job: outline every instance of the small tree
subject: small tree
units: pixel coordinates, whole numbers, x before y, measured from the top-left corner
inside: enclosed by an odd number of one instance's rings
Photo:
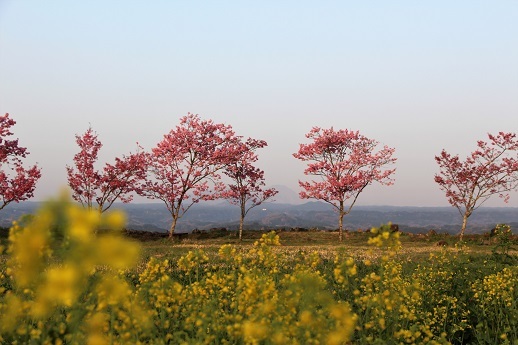
[[[169,238],[173,236],[177,222],[190,207],[201,200],[213,200],[224,187],[217,172],[224,168],[235,157],[238,141],[230,125],[216,124],[209,120],[202,120],[198,115],[190,114],[182,117],[178,126],[167,134],[163,138],[152,151],[150,155],[149,175],[140,192],[145,197],[162,200],[165,204],[172,217],[172,223],[169,232]]]
[[[315,127],[305,136],[313,141],[309,144],[301,144],[298,152],[292,155],[300,160],[310,162],[304,172],[305,175],[319,176],[320,181],[303,182],[299,180],[299,185],[304,189],[300,194],[300,198],[314,198],[329,203],[339,212],[339,239],[343,241],[343,217],[350,212],[361,192],[369,185],[375,182],[385,185],[391,185],[394,181],[390,178],[396,169],[382,169],[394,163],[397,159],[392,157],[395,149],[384,146],[380,151],[375,151],[378,144],[376,140],[368,139],[357,131],[326,129]],[[351,199],[350,203],[346,207],[346,201]]]
[[[12,202],[19,202],[32,198],[37,182],[41,176],[41,170],[35,165],[26,169],[23,165],[22,158],[26,157],[29,153],[25,147],[19,146],[18,139],[11,140],[5,139],[13,134],[9,129],[17,123],[7,113],[0,117],[0,210]]]
[[[267,142],[249,138],[246,142],[242,144],[242,152],[234,157],[235,158],[231,163],[226,166],[224,172],[231,180],[226,191],[222,193],[223,197],[229,200],[229,202],[240,207],[239,241],[242,241],[242,235],[244,219],[250,210],[275,196],[278,192],[273,188],[265,189],[264,175],[264,171],[252,165],[257,161],[258,157],[254,150],[267,146]]]
[[[139,145],[136,153],[120,158],[115,158],[115,164],[110,164],[106,163],[102,171],[95,170],[95,164],[98,159],[98,153],[102,146],[102,144],[93,130],[90,128],[82,135],[76,135],[76,143],[80,147],[80,151],[74,156],[74,163],[75,167],[68,166],[66,167],[69,185],[72,190],[72,197],[82,205],[89,209],[95,208],[101,213],[109,209],[117,199],[125,203],[130,202],[133,197],[132,192],[138,192],[139,182],[145,179],[146,169],[146,156]]]
[[[489,142],[477,141],[478,149],[473,152],[462,162],[458,156],[452,156],[444,150],[435,159],[441,169],[435,176],[435,181],[445,193],[450,204],[457,208],[463,219],[460,234],[461,241],[467,226],[467,221],[473,212],[492,196],[496,194],[507,203],[510,197],[509,192],[518,189],[518,141],[514,133],[499,132],[497,136],[488,134]]]

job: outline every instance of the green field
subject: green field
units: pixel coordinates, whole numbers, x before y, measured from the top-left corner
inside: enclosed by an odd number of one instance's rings
[[[245,250],[247,246],[252,246],[266,231],[244,230],[243,235],[243,240],[239,241],[236,232],[229,231],[198,234],[190,234],[180,239],[170,241],[165,234],[161,235],[142,236],[141,232],[128,236],[140,243],[147,257],[155,255],[177,258],[190,250],[202,248],[208,252],[216,252],[221,245],[230,244]],[[352,255],[364,255],[370,247],[367,242],[372,235],[368,232],[348,232],[343,242],[339,241],[337,232],[327,231],[276,231],[280,239],[282,250],[291,251],[317,251],[323,255],[332,256],[338,251],[346,251]],[[428,258],[431,253],[448,252],[457,251],[458,236],[446,234],[432,234],[434,235],[401,233],[400,237],[401,247],[398,253],[399,257],[409,258],[417,261]],[[466,235],[463,244],[463,250],[473,256],[482,256],[491,255],[494,250],[498,250],[497,241],[485,235]],[[518,235],[512,238],[514,248],[518,248]],[[509,254],[514,255],[518,254],[517,249],[511,249]]]

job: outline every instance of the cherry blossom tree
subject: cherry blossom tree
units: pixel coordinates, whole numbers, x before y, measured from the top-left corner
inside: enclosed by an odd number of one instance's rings
[[[456,207],[463,218],[460,234],[461,241],[467,226],[467,221],[473,212],[492,196],[497,195],[507,203],[510,197],[509,191],[518,190],[518,141],[514,133],[499,132],[498,136],[488,134],[489,142],[477,141],[478,148],[463,161],[457,156],[452,156],[444,150],[435,159],[441,169],[435,176],[435,181],[446,194],[447,199],[452,206]]]
[[[107,211],[113,204],[117,200],[127,203],[131,201],[133,197],[133,192],[138,192],[139,182],[145,179],[146,173],[146,154],[137,143],[137,152],[122,156],[122,158],[115,158],[114,164],[106,163],[102,171],[96,170],[95,165],[98,159],[98,154],[102,144],[91,127],[82,135],[76,135],[76,142],[80,150],[74,157],[74,166],[67,166],[68,184],[72,190],[72,197],[86,208],[91,209],[95,208],[101,213]]]
[[[0,117],[0,210],[12,202],[19,202],[32,198],[37,182],[41,176],[41,170],[37,165],[27,168],[23,166],[22,158],[26,158],[29,153],[25,147],[19,146],[18,139],[10,140],[6,138],[12,136],[11,127],[17,123],[7,113]]]
[[[227,185],[227,189],[222,193],[222,197],[226,199],[231,203],[240,207],[239,241],[242,241],[242,235],[244,219],[251,209],[274,197],[279,192],[272,188],[266,189],[265,184],[264,171],[252,165],[259,159],[255,151],[260,148],[267,146],[266,141],[252,139],[250,138],[241,145],[241,152],[225,167],[224,174],[230,178],[231,182]]]
[[[218,197],[224,189],[224,185],[218,172],[222,169],[238,154],[239,140],[235,135],[231,126],[215,123],[211,120],[203,120],[197,115],[189,113],[181,118],[179,125],[168,133],[163,138],[152,151],[149,158],[149,171],[148,178],[142,187],[140,193],[148,198],[162,200],[165,204],[172,217],[172,223],[169,232],[169,238],[173,237],[177,222],[189,209],[193,205],[202,200],[212,200]]]
[[[305,136],[313,141],[309,144],[300,144],[299,151],[292,156],[301,160],[309,162],[304,174],[318,177],[317,181],[304,182],[299,180],[299,185],[304,189],[300,193],[300,198],[312,198],[329,203],[338,211],[339,219],[339,239],[343,241],[343,217],[350,212],[361,192],[369,185],[375,182],[385,185],[394,184],[391,176],[396,170],[384,168],[396,162],[396,158],[391,157],[395,150],[386,146],[376,151],[379,143],[362,135],[357,131],[326,129],[315,127]],[[346,204],[347,200],[351,201]]]

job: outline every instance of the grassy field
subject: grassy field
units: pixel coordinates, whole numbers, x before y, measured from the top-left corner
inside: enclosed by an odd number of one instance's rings
[[[145,257],[158,256],[165,256],[176,259],[190,250],[203,248],[209,253],[216,252],[221,245],[231,244],[244,249],[252,245],[269,231],[244,230],[242,242],[237,237],[237,232],[225,231],[197,234],[190,234],[172,241],[168,239],[166,234],[143,235],[142,232],[129,232],[129,237],[139,242],[142,246]],[[325,231],[311,231],[297,232],[277,231],[281,243],[280,250],[291,251],[316,251],[328,257],[335,255],[337,251],[346,251],[352,255],[365,255],[369,248],[368,240],[372,235],[368,232],[348,232],[344,240],[340,243],[337,232]],[[446,234],[435,234],[433,235],[400,233],[401,248],[398,253],[399,256],[418,261],[428,259],[430,254],[445,251],[455,252],[459,240],[457,236]],[[482,256],[491,255],[498,242],[487,235],[466,235],[463,244],[463,250],[473,256]],[[513,247],[508,254],[518,255],[518,236],[512,236]]]

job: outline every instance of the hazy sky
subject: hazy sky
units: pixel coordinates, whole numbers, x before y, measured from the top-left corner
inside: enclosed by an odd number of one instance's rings
[[[397,162],[396,183],[390,187],[371,186],[359,197],[358,205],[400,205],[447,206],[446,198],[432,179],[438,168],[433,158],[443,149],[465,156],[475,148],[476,140],[485,139],[488,132],[507,131],[518,132],[518,1],[253,1],[63,1],[0,0],[0,113],[9,112],[16,121],[15,134],[31,153],[27,163],[39,162],[44,174],[37,187],[36,201],[52,196],[66,183],[65,168],[78,150],[73,136],[84,131],[91,125],[103,143],[100,160],[104,162],[134,150],[137,141],[147,149],[151,148],[189,112],[233,126],[237,134],[266,140],[270,146],[260,152],[259,166],[265,170],[268,185],[282,184],[296,190],[305,165],[291,156],[313,126],[353,129],[396,149]],[[509,206],[518,207],[518,193],[513,193]],[[488,206],[506,205],[495,197]]]

